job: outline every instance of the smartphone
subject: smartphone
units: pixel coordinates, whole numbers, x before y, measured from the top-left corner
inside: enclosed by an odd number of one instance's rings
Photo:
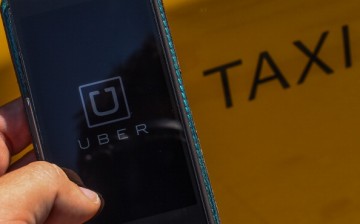
[[[197,224],[220,223],[214,199],[196,132],[184,90],[179,67],[164,10],[161,0],[3,0],[1,5],[3,20],[9,45],[26,109],[38,159],[48,161],[76,171],[83,180],[86,186],[102,194],[105,200],[105,207],[101,214],[89,223],[160,224],[165,223],[178,224]]]

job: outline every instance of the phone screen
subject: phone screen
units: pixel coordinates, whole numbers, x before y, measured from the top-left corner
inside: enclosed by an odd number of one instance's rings
[[[189,146],[173,88],[160,37],[151,2],[142,0],[96,0],[68,1],[18,0],[13,3],[12,8],[14,19],[19,25],[16,29],[26,70],[30,96],[36,117],[45,160],[74,170],[79,173],[87,186],[102,194],[106,203],[103,211],[96,221],[100,223],[208,223],[190,156]]]

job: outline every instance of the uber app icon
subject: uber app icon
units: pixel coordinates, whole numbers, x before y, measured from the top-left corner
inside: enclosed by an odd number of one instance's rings
[[[121,78],[122,77],[115,77],[108,79],[83,85],[82,84],[79,88],[82,104],[86,119],[88,127],[92,128],[112,123],[130,118],[130,113],[125,92]]]

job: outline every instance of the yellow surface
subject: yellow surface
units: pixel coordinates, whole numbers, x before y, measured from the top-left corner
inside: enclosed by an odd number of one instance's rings
[[[20,96],[13,67],[11,63],[11,60],[8,49],[5,35],[4,30],[2,26],[2,21],[0,17],[1,26],[0,24],[0,81],[0,105],[1,105],[10,101]]]
[[[278,0],[229,0],[225,1],[205,0],[164,0],[173,36],[182,68],[185,83],[197,126],[223,223],[230,224],[356,224],[360,223],[360,140],[359,135],[360,119],[359,92],[360,76],[360,6],[357,0],[311,0],[294,1]],[[0,30],[0,104],[19,96],[2,29]],[[268,53],[290,86],[285,90],[277,79],[258,85],[256,99],[248,101],[262,51]],[[299,41],[312,52],[318,44],[321,35],[328,30],[328,34],[317,56],[334,71],[331,75],[326,74],[316,63],[312,64],[307,77],[301,85],[297,83],[309,59],[293,42]],[[220,73],[204,76],[204,71],[241,59],[242,64],[227,70],[233,105],[226,109]],[[345,66],[342,30],[343,25],[348,25],[352,65],[349,69]],[[264,60],[259,79],[274,76],[274,69],[269,66],[269,60]]]
[[[359,90],[360,78],[360,13],[359,1],[353,0],[336,1],[332,0],[305,0],[299,1],[277,0],[268,1],[262,0],[229,0],[225,1],[209,0],[185,2],[178,6],[165,0],[165,6],[169,5],[168,17],[183,73],[187,90],[210,174],[223,223],[258,224],[337,223],[341,224],[360,223],[360,140],[359,136],[360,120]],[[257,96],[253,101],[248,100],[253,83],[260,54],[266,50],[291,86],[284,90],[277,79],[258,86]],[[313,64],[303,85],[296,84],[310,59],[294,45],[294,41],[301,41],[310,51],[314,50],[325,30],[330,32],[317,56],[334,70],[332,75],[326,74],[317,64]],[[227,71],[234,107],[226,107],[219,73],[204,77],[203,71],[241,59],[242,64]],[[343,25],[348,25],[351,43],[352,67],[345,68],[342,29]],[[261,78],[273,76],[274,72],[268,65],[268,61],[264,61]]]

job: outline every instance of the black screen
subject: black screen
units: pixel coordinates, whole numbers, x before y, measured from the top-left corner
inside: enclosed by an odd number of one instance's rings
[[[59,4],[53,8],[60,0],[38,6],[42,1],[27,1],[14,2],[14,16],[19,15],[17,31],[25,64],[29,86],[40,133],[45,159],[78,172],[88,187],[102,194],[106,202],[104,210],[95,222],[100,223],[206,223],[201,201],[189,157],[188,146],[170,80],[151,3],[143,0],[120,0],[82,1],[78,3]],[[166,213],[165,218],[159,218],[161,213]],[[32,8],[38,12],[31,13]]]

